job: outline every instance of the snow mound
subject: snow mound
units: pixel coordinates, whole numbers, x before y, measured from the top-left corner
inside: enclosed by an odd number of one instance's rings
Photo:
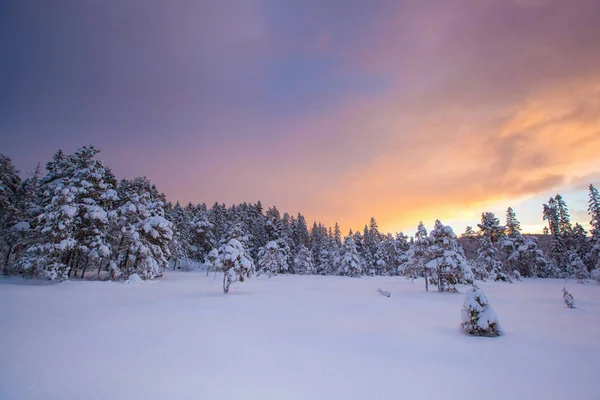
[[[127,281],[124,282],[127,284],[141,284],[143,281],[141,277],[137,274],[132,274]]]

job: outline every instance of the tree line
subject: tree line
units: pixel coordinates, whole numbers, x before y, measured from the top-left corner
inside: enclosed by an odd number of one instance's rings
[[[359,276],[366,275],[402,275],[408,278],[424,278],[426,289],[433,284],[440,291],[453,290],[456,284],[471,282],[474,278],[510,281],[524,277],[551,277],[600,280],[600,194],[593,184],[589,186],[589,210],[592,228],[590,234],[578,223],[572,225],[566,203],[559,194],[543,205],[543,218],[548,223],[545,232],[551,239],[551,249],[543,252],[535,236],[523,234],[514,210],[508,208],[504,225],[493,213],[483,212],[477,232],[470,227],[458,238],[451,228],[438,220],[430,233],[420,222],[414,237],[381,233],[374,217],[363,230],[342,235],[337,222],[333,228],[314,221],[310,229],[304,216],[281,213],[276,206],[264,209],[260,201],[229,206],[222,204],[173,204],[145,177],[117,180],[111,170],[96,158],[99,150],[92,146],[85,146],[70,154],[57,150],[43,172],[40,164],[23,180],[9,157],[0,154],[0,254],[3,274],[45,278],[60,281],[73,277],[88,279],[126,279],[134,273],[145,279],[159,278],[165,268],[186,268],[189,259],[224,273],[224,291],[231,283],[256,273],[274,275],[279,273]],[[468,259],[463,248],[467,242],[476,246],[476,254]]]

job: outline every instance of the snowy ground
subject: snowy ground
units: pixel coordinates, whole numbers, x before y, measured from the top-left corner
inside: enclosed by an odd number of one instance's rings
[[[162,280],[133,285],[114,282],[70,282],[54,284],[16,279],[0,279],[0,399],[262,399],[562,399],[600,399],[598,367],[600,362],[600,286],[570,283],[566,286],[574,296],[578,309],[565,309],[561,299],[562,280],[535,280],[512,284],[485,283],[481,284],[507,333],[499,338],[476,338],[463,335],[458,329],[464,294],[425,293],[422,281],[412,283],[401,278],[353,278],[306,276],[286,276],[252,279],[242,284],[233,284],[230,295],[221,294],[220,279],[193,273],[168,273]],[[377,293],[378,287],[391,292],[390,299]]]

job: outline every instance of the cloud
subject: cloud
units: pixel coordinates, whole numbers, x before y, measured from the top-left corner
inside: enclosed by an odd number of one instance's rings
[[[597,154],[600,148],[600,7],[596,1],[486,0],[377,2],[368,5],[363,1],[259,1],[187,2],[168,8],[158,0],[107,2],[103,14],[83,3],[67,12],[61,7],[45,7],[29,10],[20,36],[26,52],[13,52],[15,63],[5,78],[15,83],[3,95],[12,100],[3,120],[11,122],[10,146],[21,140],[21,152],[30,156],[29,142],[40,143],[40,148],[56,148],[94,142],[119,176],[146,174],[173,200],[235,203],[259,200],[331,225],[337,220],[345,228],[358,229],[374,215],[384,230],[415,226],[420,219],[475,217],[484,207],[567,187],[598,174]],[[532,226],[540,218],[536,210],[535,220],[521,222]]]

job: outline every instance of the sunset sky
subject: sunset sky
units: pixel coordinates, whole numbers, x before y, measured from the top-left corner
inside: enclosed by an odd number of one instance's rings
[[[437,217],[461,233],[467,225],[476,225],[482,211],[495,211],[503,221],[506,207],[513,207],[526,232],[542,230],[541,206],[558,191],[566,198],[574,220],[587,224],[587,184],[600,185],[600,2],[596,0],[414,0],[408,1],[294,0],[162,0],[8,0],[0,8],[0,149],[23,171],[31,170],[39,160],[44,164],[58,148],[70,152],[83,145],[94,144],[118,178],[146,175],[174,202],[262,202],[331,226],[337,220],[344,230],[361,228],[374,215],[383,231],[413,233],[420,219],[430,228]]]

